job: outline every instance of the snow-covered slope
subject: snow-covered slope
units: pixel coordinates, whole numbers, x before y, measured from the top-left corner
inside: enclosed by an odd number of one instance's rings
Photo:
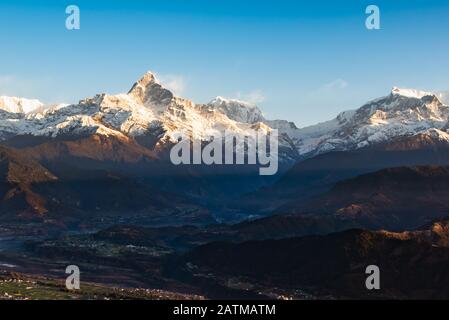
[[[310,156],[334,150],[352,150],[414,135],[423,134],[449,142],[448,136],[449,107],[444,103],[449,101],[449,94],[442,92],[434,93],[411,89],[405,89],[394,87],[388,96],[382,97],[369,102],[358,109],[342,112],[334,119],[305,128],[297,128],[294,123],[283,120],[266,120],[258,108],[238,101],[221,98],[217,98],[209,104],[231,117],[243,122],[260,121],[272,128],[277,129],[296,150],[301,157]]]
[[[239,122],[248,123],[264,122],[265,120],[261,111],[257,106],[246,102],[234,99],[228,99],[218,96],[208,104],[212,107],[226,115],[231,119]]]
[[[442,103],[437,94],[430,93],[416,90],[393,88],[390,95],[369,102],[358,109],[340,113],[334,120],[297,130],[294,135],[295,144],[301,154],[317,154],[332,150],[351,150],[400,138],[420,134],[434,135],[438,129],[440,139],[447,139],[446,131],[448,127],[449,113],[449,107]]]
[[[178,142],[173,133],[182,131],[198,139],[207,141],[215,134],[227,130],[232,132],[236,135],[246,136],[250,130],[262,128],[266,131],[271,131],[270,127],[262,123],[263,117],[259,109],[255,106],[235,100],[215,99],[211,104],[196,104],[189,100],[178,97],[161,85],[152,73],[148,72],[140,80],[135,83],[127,94],[119,94],[115,95],[101,94],[82,100],[78,104],[68,105],[61,104],[45,107],[40,103],[36,101],[32,108],[30,103],[25,104],[23,100],[13,100],[5,97],[5,113],[0,113],[0,139],[5,140],[17,135],[28,135],[54,137],[61,136],[83,136],[96,133],[96,134],[144,138],[155,142],[152,147],[163,148],[165,144]],[[286,141],[285,137],[280,137],[280,147],[288,149],[290,155],[286,156],[285,160],[290,161],[293,154],[291,143]]]
[[[305,128],[297,128],[294,123],[283,120],[266,120],[257,106],[242,101],[218,97],[207,104],[196,104],[189,100],[178,97],[161,85],[153,73],[149,72],[134,84],[128,93],[115,95],[101,94],[82,100],[78,104],[45,106],[40,101],[18,98],[0,97],[0,140],[5,140],[18,135],[27,135],[56,137],[61,135],[82,136],[95,133],[108,136],[113,135],[119,137],[134,137],[141,141],[153,141],[152,147],[163,148],[165,144],[177,142],[173,134],[181,130],[201,140],[208,140],[216,133],[228,130],[237,135],[246,135],[249,130],[261,128],[267,131],[278,128],[280,135],[279,143],[281,159],[288,161],[333,150],[351,150],[408,136],[424,134],[444,140],[448,140],[449,107],[444,103],[449,95],[445,93],[430,93],[417,90],[393,88],[389,95],[369,102],[358,109],[340,113],[335,119]]]
[[[13,97],[0,96],[0,110],[12,113],[28,113],[33,111],[43,106],[43,103],[37,100],[33,100],[29,99]]]

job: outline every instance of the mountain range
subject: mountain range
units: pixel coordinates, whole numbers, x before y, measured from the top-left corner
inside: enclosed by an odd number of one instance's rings
[[[305,128],[297,128],[294,123],[284,120],[267,120],[260,109],[255,105],[242,101],[217,97],[207,104],[196,104],[190,100],[177,97],[170,91],[162,86],[153,73],[149,72],[134,84],[127,94],[108,95],[104,93],[82,100],[77,104],[68,104],[45,105],[37,100],[9,97],[0,97],[0,140],[6,142],[19,136],[30,136],[52,139],[60,137],[83,137],[94,134],[115,137],[119,139],[134,139],[144,146],[152,149],[161,150],[166,144],[178,142],[173,137],[174,131],[183,130],[195,134],[205,141],[209,140],[214,131],[230,130],[236,134],[245,134],[246,130],[255,128],[278,129],[281,134],[280,145],[291,152],[282,159],[291,161],[331,151],[356,149],[419,134],[432,136],[447,141],[448,133],[449,108],[446,104],[446,95],[407,89],[393,88],[390,94],[367,103],[358,109],[340,113],[335,119]]]
[[[77,104],[46,105],[36,100],[0,96],[0,140],[2,147],[2,205],[6,206],[4,216],[38,217],[47,221],[59,220],[61,216],[73,218],[116,212],[139,212],[139,216],[158,218],[170,217],[171,223],[181,216],[192,222],[224,221],[274,213],[309,209],[310,198],[329,192],[338,182],[387,168],[424,165],[449,165],[449,108],[446,104],[446,95],[415,90],[394,88],[388,95],[369,102],[355,110],[342,112],[335,119],[305,128],[297,128],[294,123],[284,120],[268,120],[256,105],[233,99],[218,97],[206,104],[197,104],[187,99],[178,97],[162,86],[153,73],[148,72],[134,84],[126,94],[109,95],[104,93],[82,100]],[[168,159],[169,148],[178,142],[173,133],[182,130],[207,142],[215,132],[231,131],[238,136],[245,136],[252,129],[279,130],[279,151],[280,171],[277,177],[260,177],[253,166],[173,166]]]

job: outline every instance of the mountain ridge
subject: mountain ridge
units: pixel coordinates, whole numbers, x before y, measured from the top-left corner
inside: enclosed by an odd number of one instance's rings
[[[421,134],[429,135],[438,133],[441,139],[449,141],[448,129],[449,111],[444,94],[427,92],[418,90],[393,88],[389,95],[370,101],[357,109],[342,112],[334,119],[308,127],[297,128],[295,124],[286,120],[267,120],[256,105],[242,101],[217,97],[206,104],[197,104],[190,100],[178,97],[163,86],[152,72],[148,72],[134,83],[128,93],[112,95],[104,93],[82,100],[77,104],[60,104],[47,106],[36,100],[5,97],[0,97],[0,140],[5,141],[19,135],[45,136],[53,138],[63,135],[81,136],[96,134],[107,136],[125,136],[134,138],[138,141],[151,140],[150,148],[161,149],[177,141],[174,137],[175,131],[185,131],[189,134],[193,133],[203,141],[209,141],[214,133],[228,130],[238,135],[247,135],[249,131],[264,125],[267,130],[279,129],[280,161],[292,162],[330,151],[353,150],[403,137]]]

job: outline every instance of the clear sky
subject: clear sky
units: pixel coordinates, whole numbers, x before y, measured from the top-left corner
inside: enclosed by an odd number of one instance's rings
[[[447,0],[384,0],[362,1],[354,0],[312,1],[188,0],[106,1],[82,0],[60,1],[0,1],[0,95],[13,95],[39,99],[46,103],[73,102],[100,92],[116,93],[125,92],[147,70],[154,70],[166,84],[179,94],[198,102],[207,102],[218,95],[249,100],[257,103],[268,117],[292,120],[300,127],[332,118],[341,111],[358,107],[368,100],[387,94],[393,86],[417,88],[427,90],[449,90],[449,5]],[[370,4],[378,5],[381,11],[381,30],[366,30],[365,25],[365,8]],[[65,27],[66,6],[72,4],[79,6],[81,13],[81,30],[68,31]]]

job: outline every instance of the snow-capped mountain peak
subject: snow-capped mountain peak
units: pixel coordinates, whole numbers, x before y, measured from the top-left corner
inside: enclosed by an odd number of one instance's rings
[[[430,92],[423,91],[414,89],[403,88],[393,87],[392,91],[391,89],[391,94],[393,95],[397,95],[405,97],[412,98],[421,99],[426,96],[435,96],[435,94]]]
[[[252,134],[254,128],[262,128],[266,131],[271,130],[266,124],[262,123],[264,119],[260,110],[254,105],[241,101],[221,98],[215,99],[215,103],[210,105],[196,104],[190,100],[177,97],[160,83],[152,72],[148,72],[134,84],[127,94],[108,95],[104,93],[95,95],[94,97],[81,100],[78,104],[54,106],[34,109],[34,111],[26,114],[18,114],[0,113],[0,139],[4,140],[19,135],[25,135],[44,136],[54,138],[62,135],[74,138],[95,134],[107,136],[128,137],[135,139],[152,148],[162,149],[178,141],[175,134],[183,132],[197,139],[207,141],[219,132],[222,134],[226,131],[242,137]],[[290,148],[294,148],[281,137],[278,145]]]
[[[351,150],[386,142],[405,137],[421,134],[429,135],[439,131],[439,137],[447,137],[443,134],[448,127],[449,115],[449,107],[442,103],[437,95],[433,93],[412,89],[401,89],[396,87],[391,90],[390,95],[370,101],[358,109],[341,113],[334,119],[323,123],[298,130],[295,135],[296,144],[301,154],[316,154],[336,150]]]
[[[226,115],[231,119],[239,122],[248,123],[253,123],[266,121],[260,109],[256,105],[243,101],[235,99],[229,99],[218,96],[207,104],[210,106]]]
[[[44,104],[38,100],[34,99],[29,99],[14,97],[0,96],[0,110],[12,113],[28,113],[33,111],[44,106]]]
[[[164,88],[156,78],[155,74],[149,71],[139,80],[134,84],[127,94],[138,102],[149,107],[154,107],[158,108],[167,106],[172,100],[174,96],[172,92]]]

